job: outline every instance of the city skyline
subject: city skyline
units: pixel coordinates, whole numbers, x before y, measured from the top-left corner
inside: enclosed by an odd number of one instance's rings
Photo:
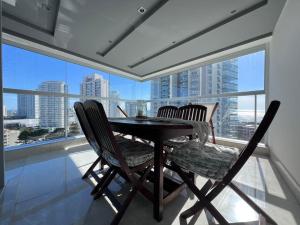
[[[195,99],[191,100],[173,100],[171,98],[195,96],[206,96],[219,94],[229,92],[237,92],[238,88],[237,86],[238,80],[238,66],[237,59],[232,59],[217,63],[211,64],[187,70],[170,75],[155,79],[151,81],[151,100],[154,100],[151,105],[151,115],[155,115],[158,110],[158,108],[167,104],[165,100],[163,101],[158,99],[171,99],[168,101],[170,105],[174,105],[178,107],[191,103],[196,104],[212,104],[219,101],[219,106],[214,117],[214,125],[216,129],[216,134],[220,136],[232,137],[236,136],[234,127],[238,122],[238,118],[237,111],[238,107],[237,102],[237,98],[215,98],[203,99],[200,101]]]
[[[118,91],[120,98],[129,100],[146,99],[150,99],[150,81],[144,82],[142,83],[122,77],[79,65],[57,59],[4,44],[3,47],[3,61],[4,87],[9,88],[25,89],[30,90],[35,90],[39,83],[49,79],[63,81],[69,86],[69,93],[76,94],[80,94],[80,83],[83,77],[88,74],[98,73],[99,74],[109,81],[109,91]],[[239,77],[238,82],[238,91],[260,90],[264,89],[264,51],[262,51],[243,56],[238,58]],[[17,109],[17,97],[10,94],[4,94],[4,102],[8,111],[15,110]],[[249,109],[253,108],[253,104],[247,104],[247,101],[238,100],[239,108],[244,109],[249,108]]]
[[[232,59],[186,70],[162,77],[149,81],[149,99],[153,100],[162,98],[167,99],[182,97],[205,96],[239,91],[239,58]],[[10,106],[8,106],[8,114],[13,116],[11,122],[9,117],[5,124],[10,127],[20,123],[20,127],[34,129],[44,128],[49,129],[47,135],[43,138],[57,138],[66,135],[59,130],[69,131],[71,124],[77,121],[72,104],[79,99],[73,98],[69,98],[67,102],[63,97],[21,94],[15,96],[16,113],[12,114]],[[253,107],[254,103],[253,95],[244,97],[224,98],[215,98],[201,101],[195,100],[190,100],[195,104],[219,102],[220,106],[216,113],[214,121],[217,135],[223,137],[245,139],[255,130]],[[129,116],[136,116],[138,104],[136,101],[122,101],[120,91],[114,89],[111,85],[111,76],[106,76],[104,72],[94,71],[90,73],[82,74],[78,83],[72,83],[74,90],[74,84],[78,87],[81,102],[89,98],[112,97],[114,101],[101,100],[107,115],[111,117],[118,117],[123,115],[117,110],[117,104],[127,112]],[[70,93],[69,83],[51,77],[51,80],[43,80],[36,85],[32,90],[47,92]],[[158,108],[163,105],[168,104],[180,106],[188,103],[188,101],[182,100],[174,100],[168,103],[159,101],[150,103],[150,109],[147,113],[148,116],[155,116]],[[14,143],[18,143],[18,133],[10,129],[6,131],[6,145]],[[265,97],[257,99],[258,107],[264,109],[263,103]],[[258,122],[263,114],[263,110],[258,110],[257,116]],[[249,110],[246,108],[239,108],[242,104],[250,106],[252,101],[253,105]],[[5,107],[7,104],[7,97],[10,94],[5,94],[4,99]],[[122,87],[122,81],[117,84]],[[141,90],[135,90],[136,94]],[[122,80],[128,80],[124,78],[119,78]]]

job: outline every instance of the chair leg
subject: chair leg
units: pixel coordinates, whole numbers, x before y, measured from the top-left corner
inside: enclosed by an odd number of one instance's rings
[[[189,175],[191,180],[195,185],[195,174],[193,172],[189,172]]]
[[[99,156],[95,161],[86,172],[82,177],[82,179],[86,179],[91,173],[96,166],[100,161],[101,160],[101,156]],[[102,162],[101,165],[102,167]]]
[[[145,171],[143,175],[142,175],[138,181],[134,186],[132,190],[128,195],[121,208],[121,209],[118,210],[118,212],[111,223],[111,225],[118,225],[124,214],[130,203],[133,199],[133,198],[137,193],[143,186],[142,185],[144,181],[145,181],[147,176],[151,170],[152,167],[150,165]]]
[[[184,219],[186,219],[190,217],[199,212],[198,207],[199,202],[196,202],[192,207],[186,210],[182,213],[181,213],[180,217]],[[210,189],[213,185],[214,184],[210,181],[212,180],[208,180],[205,184],[200,191],[205,195]]]
[[[119,209],[117,214],[115,216],[112,222],[111,221],[111,225],[115,225],[119,224],[120,221],[125,212],[133,198],[136,194],[137,192],[137,188],[133,188],[133,190],[131,191],[126,199],[123,204],[121,208],[122,209]]]
[[[195,203],[198,205],[193,209],[197,212],[198,212],[204,209],[202,208],[207,208],[207,209],[215,218],[220,224],[229,225],[229,224],[226,220],[211,203],[205,196],[195,185],[185,173],[181,170],[179,166],[174,163],[172,163],[172,165],[178,174],[183,180],[194,194],[198,197],[199,201],[199,202]]]
[[[96,200],[101,197],[107,187],[111,182],[112,180],[115,176],[117,172],[117,169],[114,169],[110,175],[105,180],[99,189],[99,191],[95,194],[94,199],[95,200]]]
[[[212,137],[212,143],[215,144],[216,144],[215,134],[213,122],[211,120],[210,123]]]
[[[105,181],[109,176],[111,173],[113,169],[111,166],[105,173],[102,178],[101,178],[99,183],[95,186],[91,193],[91,195],[94,195],[97,191],[98,193],[98,191]]]

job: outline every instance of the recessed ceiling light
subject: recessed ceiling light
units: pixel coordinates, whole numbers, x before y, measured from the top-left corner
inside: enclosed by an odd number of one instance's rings
[[[147,10],[143,7],[141,7],[137,10],[140,14],[144,14],[146,11]]]

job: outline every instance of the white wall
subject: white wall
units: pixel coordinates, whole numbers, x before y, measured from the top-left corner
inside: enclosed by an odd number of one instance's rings
[[[271,151],[271,156],[284,176],[299,200],[300,200],[300,113],[300,0],[288,0],[284,8],[275,28],[270,46],[270,65],[269,88],[270,100],[276,99],[281,101],[281,106],[273,124],[269,132],[269,144]]]

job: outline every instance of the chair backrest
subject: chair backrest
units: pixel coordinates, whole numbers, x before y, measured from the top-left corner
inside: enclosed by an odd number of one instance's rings
[[[190,104],[191,105],[186,105],[179,108],[177,113],[176,118],[187,120],[200,121],[205,121],[206,119],[207,108],[206,107],[202,105]]]
[[[117,106],[117,107],[126,118],[129,117],[127,113],[118,105]]]
[[[280,101],[272,101],[269,106],[269,107],[264,116],[260,124],[256,130],[252,137],[248,143],[241,152],[238,159],[232,167],[228,172],[226,176],[224,177],[222,182],[227,185],[234,177],[248,160],[255,150],[258,144],[264,136],[269,127],[277,112],[280,105]]]
[[[86,138],[90,145],[91,145],[98,155],[99,155],[103,152],[102,151],[95,138],[91,127],[88,121],[86,114],[84,110],[83,103],[79,102],[75,102],[74,107],[77,117],[83,132]]]
[[[216,111],[219,105],[219,103],[218,102],[214,103],[211,103],[201,104],[207,108],[206,121],[207,122],[211,122],[213,118],[214,114]]]
[[[179,109],[175,106],[163,106],[158,109],[157,117],[170,118],[175,118],[178,110]]]
[[[95,138],[98,144],[101,148],[104,152],[104,150],[109,151],[113,155],[117,157],[117,153],[118,149],[115,138],[112,131],[106,115],[104,110],[103,105],[95,100],[87,100],[84,104],[84,109],[86,113],[87,118],[91,127]]]

